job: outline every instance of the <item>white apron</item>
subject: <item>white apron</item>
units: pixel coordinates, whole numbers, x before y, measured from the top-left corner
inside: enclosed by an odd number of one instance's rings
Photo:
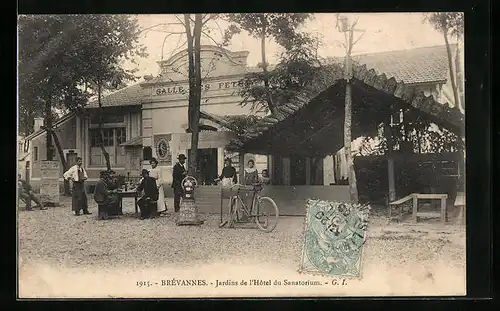
[[[159,189],[159,195],[157,203],[157,212],[163,212],[167,210],[165,199],[165,196],[163,186],[163,181],[161,176],[161,172],[158,166],[157,168],[151,169],[149,171],[149,176],[155,178],[156,180],[157,186],[159,186],[158,191]]]
[[[222,178],[221,184],[222,182],[222,187],[224,187],[228,188],[232,186],[233,186],[234,182],[233,184],[233,178]]]

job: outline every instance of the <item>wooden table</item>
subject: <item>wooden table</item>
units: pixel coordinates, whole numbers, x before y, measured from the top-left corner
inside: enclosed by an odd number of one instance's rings
[[[413,200],[412,219],[413,223],[417,223],[418,217],[441,218],[441,223],[445,224],[447,220],[446,201],[449,195],[445,194],[427,194],[413,193],[394,202],[389,203],[389,222],[392,218],[392,210],[394,206],[399,205],[409,200]],[[441,202],[441,208],[440,213],[428,212],[418,212],[418,199],[439,199]]]
[[[134,202],[135,214],[138,215],[138,204],[137,206],[138,193],[135,191],[120,191],[118,192],[117,192],[119,199],[120,210],[122,210],[122,199],[125,198],[134,198]]]

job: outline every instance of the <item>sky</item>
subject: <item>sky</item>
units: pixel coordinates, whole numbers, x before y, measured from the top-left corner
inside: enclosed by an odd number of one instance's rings
[[[358,41],[353,50],[353,54],[360,54],[409,49],[419,47],[438,45],[444,45],[444,40],[441,34],[430,25],[422,22],[423,13],[350,13],[341,15],[347,16],[351,20],[358,20],[357,28],[365,31],[363,37]],[[168,23],[168,25],[154,27],[142,33],[139,42],[148,48],[149,57],[137,60],[137,65],[127,64],[138,69],[137,75],[141,77],[150,74],[154,76],[158,75],[159,71],[158,61],[166,60],[176,52],[186,48],[186,42],[185,35],[181,34],[183,29],[175,15],[150,14],[146,15],[137,15],[139,26],[144,29],[160,24]],[[345,56],[345,51],[341,44],[345,37],[336,30],[336,13],[315,13],[312,20],[303,25],[302,30],[318,37],[322,42],[318,52],[321,57]],[[260,41],[243,32],[241,34],[234,36],[228,48],[231,52],[245,50],[250,52],[248,59],[248,66],[256,66],[260,59]],[[221,31],[227,27],[227,23],[220,21],[216,23],[212,21],[206,24],[210,29],[208,36],[202,35],[202,44],[213,44],[221,42]],[[279,46],[270,39],[267,43],[267,54],[268,62],[276,63],[276,56],[280,51]],[[361,31],[354,36],[361,35]],[[173,33],[166,37],[169,33]]]

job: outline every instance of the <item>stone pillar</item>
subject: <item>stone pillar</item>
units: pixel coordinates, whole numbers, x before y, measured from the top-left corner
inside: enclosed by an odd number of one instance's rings
[[[239,155],[239,164],[238,162],[239,168],[238,183],[243,184],[244,182],[244,177],[245,159],[245,154],[244,152],[240,152]]]
[[[58,207],[60,200],[59,202],[60,193],[59,188],[60,166],[58,161],[40,161],[41,180],[40,187],[40,196],[43,203],[48,203]]]

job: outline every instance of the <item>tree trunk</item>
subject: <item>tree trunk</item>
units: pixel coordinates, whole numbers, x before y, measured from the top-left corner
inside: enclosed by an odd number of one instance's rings
[[[387,120],[384,128],[384,132],[387,142],[387,154],[388,182],[388,197],[390,203],[396,200],[395,178],[394,169],[394,138],[392,134],[391,118],[389,114],[388,122]]]
[[[64,153],[57,135],[55,131],[51,128],[52,129],[48,129],[52,135],[57,150],[63,167],[63,171],[66,172],[69,168],[65,158]],[[64,179],[64,195],[69,196],[71,195],[70,189],[70,185],[68,180]]]
[[[346,59],[345,64],[346,68],[345,75],[346,82],[345,103],[344,133],[344,145],[346,157],[348,172],[349,189],[350,197],[351,202],[356,203],[359,201],[358,196],[357,183],[351,149],[351,143],[352,139],[351,135],[352,125],[352,106],[351,73],[351,57],[353,33],[352,29],[350,29],[348,37],[348,45]]]
[[[193,93],[194,103],[192,106],[192,126],[191,153],[194,161],[190,161],[190,167],[192,172],[196,173],[198,169],[196,160],[198,152],[199,132],[200,113],[201,101],[201,40],[202,18],[202,14],[195,14],[195,21],[193,35],[194,33],[194,74],[195,72],[194,81],[194,91]],[[201,176],[196,175],[197,179]]]
[[[358,196],[357,183],[353,160],[352,155],[351,146],[352,136],[351,138],[352,117],[351,113],[352,109],[352,104],[351,83],[347,82],[346,88],[345,101],[345,109],[344,132],[344,143],[348,170],[349,190],[351,202],[358,203]]]
[[[271,92],[270,91],[268,72],[268,65],[266,59],[266,32],[267,28],[266,19],[263,12],[261,18],[262,25],[261,42],[261,52],[262,64],[262,68],[264,75],[264,85],[267,97],[267,101],[268,107],[272,115],[279,117],[278,112],[274,104]]]
[[[453,63],[454,63],[447,35],[447,31],[443,30],[444,39],[445,41],[448,59],[448,62],[450,74],[450,80],[453,92],[454,99],[455,105],[460,111],[463,111],[462,107],[460,106],[460,102],[455,78],[455,74],[453,68]]]
[[[193,40],[193,34],[191,33],[190,14],[184,14],[184,22],[187,39],[188,61],[189,92],[188,107],[188,132],[192,134],[193,114],[193,106],[194,100],[193,96],[195,81],[195,72]]]
[[[100,138],[100,142],[99,144],[104,157],[107,169],[109,171],[111,170],[111,166],[110,161],[109,154],[105,148],[104,143],[103,119],[103,113],[104,113],[101,100],[101,81],[98,81],[98,96],[99,116],[99,124]]]
[[[45,123],[44,125],[47,130],[52,129],[52,109],[51,100],[49,97],[45,102]],[[46,160],[52,162],[53,158],[52,137],[48,132],[46,135]]]
[[[201,51],[201,38],[202,18],[201,14],[195,14],[195,22],[193,32],[191,34],[190,15],[185,13],[184,18],[185,27],[187,38],[188,51],[189,71],[189,94],[188,117],[189,131],[191,134],[191,150],[189,155],[188,174],[194,176],[197,172],[197,156],[198,152],[199,130],[200,109],[201,99],[201,61],[200,57]]]

